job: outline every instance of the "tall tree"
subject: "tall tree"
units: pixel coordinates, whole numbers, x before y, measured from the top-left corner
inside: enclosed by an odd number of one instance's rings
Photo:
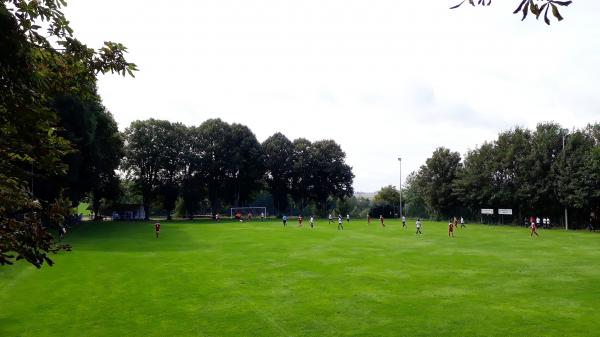
[[[502,208],[510,208],[516,211],[519,219],[523,217],[527,211],[532,211],[533,204],[530,198],[531,184],[529,177],[529,170],[532,165],[531,154],[531,131],[518,127],[513,130],[502,132],[495,143],[494,160],[496,167],[492,177],[492,181],[494,188],[493,203]]]
[[[161,185],[161,171],[163,167],[165,158],[165,149],[163,146],[164,135],[168,132],[170,123],[166,121],[151,119],[144,121],[135,121],[124,131],[125,143],[125,159],[123,162],[123,167],[129,177],[134,181],[142,196],[145,214],[145,218],[148,219],[150,214],[150,208],[153,196],[158,192],[158,189]]]
[[[220,119],[210,119],[199,125],[199,148],[201,151],[200,158],[201,162],[199,171],[207,189],[207,192],[213,215],[220,211],[222,200],[228,195],[225,187],[228,181],[228,175],[231,171],[232,148],[231,135],[231,126]]]
[[[263,152],[261,146],[253,132],[246,126],[235,123],[231,125],[230,133],[230,169],[228,183],[229,189],[232,193],[229,198],[235,206],[239,206],[246,205],[251,195],[259,191],[263,185],[263,179],[265,171],[265,167],[263,159]]]
[[[353,196],[353,183],[354,175],[351,167],[345,163],[346,154],[339,145],[332,140],[322,140],[314,142],[310,148],[311,153],[308,157],[310,164],[308,171],[312,173],[306,178],[312,181],[310,194],[323,215],[327,212],[327,198],[332,197],[343,199]]]
[[[161,162],[161,166],[159,172],[159,184],[158,193],[162,196],[163,207],[167,214],[167,220],[171,220],[171,215],[175,207],[176,201],[180,194],[183,177],[183,172],[185,164],[185,138],[189,136],[185,126],[180,123],[165,123],[163,133],[161,134],[160,141],[163,149]]]
[[[469,151],[465,157],[463,169],[459,171],[453,187],[455,194],[462,204],[471,210],[471,217],[477,217],[480,208],[495,208],[503,205],[495,204],[494,191],[492,180],[497,168],[497,164],[495,161],[495,144],[486,142],[480,147],[474,150]]]
[[[294,147],[291,141],[284,135],[278,132],[265,140],[262,145],[266,170],[266,181],[269,189],[273,197],[275,206],[278,212],[285,212],[288,208],[288,195],[291,190],[291,182],[293,158],[292,159]]]
[[[304,138],[300,138],[293,141],[292,166],[291,193],[292,198],[295,202],[300,210],[301,212],[311,199],[314,188],[313,171],[313,158],[312,143],[308,140]]]
[[[434,151],[432,155],[421,168],[421,172],[424,186],[424,198],[429,209],[435,217],[452,216],[457,206],[457,200],[453,185],[454,181],[462,167],[460,154],[457,152],[452,152],[448,149],[441,147]]]
[[[565,149],[559,155],[554,167],[556,178],[555,187],[561,204],[577,212],[571,215],[571,221],[574,217],[578,217],[580,221],[586,221],[590,211],[598,206],[590,203],[598,200],[598,181],[600,174],[597,170],[594,157],[596,152],[594,150],[595,140],[589,133],[579,130],[568,135],[566,139]]]

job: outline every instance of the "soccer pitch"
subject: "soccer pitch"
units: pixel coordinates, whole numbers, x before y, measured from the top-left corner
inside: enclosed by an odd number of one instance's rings
[[[279,221],[245,223],[200,221],[162,222],[160,238],[155,240],[153,222],[124,223],[120,222],[85,223],[67,235],[66,242],[73,244],[73,251],[55,256],[56,265],[39,270],[23,263],[10,267],[0,267],[0,336],[462,336],[591,336],[600,334],[600,234],[539,229],[540,237],[531,238],[526,228],[473,225],[457,230],[453,239],[448,238],[445,223],[424,222],[422,236],[415,236],[414,220],[405,229],[397,222],[388,220],[383,230],[375,220],[370,226],[363,220],[352,220],[343,231],[336,230],[337,224],[319,220],[315,229],[299,228],[294,220],[284,229]]]

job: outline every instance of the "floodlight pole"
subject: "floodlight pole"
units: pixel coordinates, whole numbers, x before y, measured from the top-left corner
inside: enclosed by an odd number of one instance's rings
[[[568,132],[568,129],[563,129],[562,136],[562,148],[564,155],[566,161],[565,144],[565,133]],[[565,230],[568,230],[568,212],[566,204],[564,209],[565,225]]]
[[[401,157],[398,158],[399,164],[399,197],[400,201],[399,214],[399,218],[402,218],[403,213],[402,210],[402,183],[401,164]]]

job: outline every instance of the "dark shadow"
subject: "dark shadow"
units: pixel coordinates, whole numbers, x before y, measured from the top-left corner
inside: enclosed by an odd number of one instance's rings
[[[203,244],[193,240],[189,233],[184,230],[183,226],[197,226],[203,224],[180,221],[160,221],[161,225],[160,237],[156,239],[153,221],[122,222],[118,221],[107,221],[103,222],[84,222],[71,229],[62,242],[70,244],[73,252],[80,251],[134,252],[177,251],[186,251],[201,248]]]

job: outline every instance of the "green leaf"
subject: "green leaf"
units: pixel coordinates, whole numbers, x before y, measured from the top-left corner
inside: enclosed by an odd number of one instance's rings
[[[522,1],[515,11],[514,10],[513,14],[517,14],[520,10],[521,12],[521,10],[523,6],[528,0],[522,0]]]
[[[523,16],[521,21],[522,21],[527,17],[528,13],[529,6],[525,5],[523,8],[522,13],[523,11]]]
[[[552,12],[554,16],[559,20],[557,21],[562,21],[563,19],[563,18],[560,14],[558,9],[557,6],[552,3],[551,5],[552,7]]]

